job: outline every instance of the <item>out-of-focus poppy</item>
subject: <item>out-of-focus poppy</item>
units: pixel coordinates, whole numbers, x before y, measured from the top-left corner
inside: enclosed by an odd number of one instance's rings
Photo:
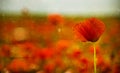
[[[115,64],[113,67],[113,73],[119,73],[120,71],[120,64]]]
[[[28,41],[29,42],[24,42],[23,44],[19,44],[19,48],[20,47],[27,51],[28,52],[34,52],[35,48],[36,50],[37,48],[36,44]]]
[[[42,57],[44,57],[44,59],[52,58],[54,55],[54,50],[53,50],[50,48],[46,49],[42,50],[41,54],[42,52]]]
[[[0,72],[2,69],[2,64],[0,64]]]
[[[9,50],[11,50],[9,46],[7,45],[3,45],[0,50],[0,55],[3,57],[10,57],[11,51]]]
[[[101,73],[110,73],[111,71],[110,64],[107,60],[106,62],[102,55],[98,55],[100,56],[97,56],[97,65],[98,69],[100,72]]]
[[[15,22],[14,22],[11,20],[7,20],[7,21],[3,23],[4,25],[2,29],[3,31],[4,32],[8,33],[12,31],[15,27]]]
[[[55,61],[56,67],[63,69],[65,68],[65,64],[63,60],[61,60],[63,59],[58,56],[55,60],[54,63]]]
[[[29,66],[27,62],[25,60],[19,59],[15,59],[8,65],[8,69],[13,72],[26,71],[30,70],[29,69]]]
[[[100,73],[110,73],[111,72],[111,68],[109,64],[105,63],[100,67]],[[119,73],[118,71],[117,73]],[[114,71],[114,73],[115,73],[115,72]]]
[[[49,15],[48,16],[48,21],[53,24],[55,25],[60,24],[62,24],[64,21],[63,17],[61,15],[57,14],[51,14]]]
[[[73,52],[69,54],[69,57],[72,59],[77,59],[81,57],[82,51],[78,50],[74,50]]]
[[[99,56],[101,55],[97,56],[97,67],[102,67],[102,66],[105,62],[103,56]]]
[[[43,23],[42,25],[38,25],[36,28],[37,32],[42,33],[40,34],[44,34],[51,33],[52,30],[53,32],[55,28],[53,28],[55,27],[51,25],[47,23],[48,24]]]
[[[80,63],[87,65],[89,62],[90,61],[86,58],[81,58],[80,61]]]
[[[50,63],[45,65],[44,66],[45,73],[53,73],[53,72],[55,68],[55,67],[54,63]]]
[[[75,25],[74,30],[77,36],[81,41],[86,42],[87,41],[96,42],[103,33],[105,29],[105,27],[104,23],[100,20],[96,18],[92,18],[88,19],[86,21],[80,22],[80,23]]]
[[[63,50],[67,49],[71,43],[71,41],[67,40],[59,40],[56,44],[56,48]]]
[[[39,49],[35,51],[33,55],[35,55],[33,56],[42,60],[44,60],[52,58],[54,55],[54,50],[50,48],[45,48],[43,49]]]
[[[69,47],[70,44],[71,46],[71,41],[67,40],[58,40],[60,41],[56,42],[55,46],[56,50],[55,48],[56,54],[56,55],[60,55],[64,52],[63,51],[65,52]]]
[[[79,67],[79,72],[82,73],[88,73],[88,70],[90,66],[89,60],[86,58],[81,58],[79,61],[81,65],[80,69]]]

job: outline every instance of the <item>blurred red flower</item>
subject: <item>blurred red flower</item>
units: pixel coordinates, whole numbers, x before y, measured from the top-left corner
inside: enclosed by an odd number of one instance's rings
[[[81,57],[82,51],[78,50],[74,50],[73,52],[68,55],[68,57],[70,57],[72,59],[79,59]]]
[[[41,58],[44,59],[52,58],[54,55],[54,50],[53,50],[50,48],[46,49],[41,50]]]
[[[56,25],[57,24],[62,24],[64,21],[63,17],[61,15],[57,14],[51,14],[49,15],[48,16],[48,21],[51,23]]]
[[[3,67],[1,63],[0,66],[0,71],[1,71]]]
[[[71,46],[71,41],[67,40],[60,40],[56,42],[55,45],[55,51],[56,55],[60,55],[64,53],[69,47],[70,44]]]
[[[113,67],[113,73],[119,73],[120,71],[120,64],[115,64]]]
[[[36,29],[36,33],[37,32],[43,35],[47,35],[48,36],[49,35],[54,31],[55,27],[54,26],[49,24],[50,23],[44,23],[40,25],[37,25]]]
[[[35,57],[33,58],[38,58],[42,60],[44,60],[52,58],[54,55],[54,50],[50,48],[42,48],[44,49],[39,49],[35,51],[33,55]]]
[[[57,56],[54,62],[56,66],[57,67],[61,69],[65,69],[66,66],[63,60],[60,56]]]
[[[5,57],[10,57],[11,51],[9,50],[11,50],[9,46],[7,45],[3,45],[0,49],[0,56]]]
[[[75,25],[74,30],[77,36],[80,40],[84,42],[88,41],[95,42],[97,41],[104,31],[105,30],[105,26],[103,22],[100,20],[96,18],[90,18],[85,21],[78,23],[80,24]]]
[[[12,60],[12,61],[8,66],[7,68],[11,71],[15,72],[24,71],[28,71],[29,67],[28,63],[24,60],[20,59],[16,59]]]
[[[15,22],[11,20],[9,20],[3,23],[5,25],[1,27],[3,28],[0,28],[4,31],[2,32],[5,32],[5,34],[11,32],[15,27]]]
[[[54,63],[50,63],[45,65],[44,66],[45,73],[53,73],[53,72],[55,68],[55,67]]]
[[[19,42],[13,45],[16,45],[22,49],[27,52],[29,52],[29,54],[34,52],[38,47],[37,47],[36,43],[29,41],[25,41],[27,42],[20,42],[22,43]]]
[[[88,58],[82,57],[84,58],[82,58],[79,60],[80,64],[81,65],[79,69],[79,73],[88,73],[89,66],[90,68],[91,66],[91,65]]]

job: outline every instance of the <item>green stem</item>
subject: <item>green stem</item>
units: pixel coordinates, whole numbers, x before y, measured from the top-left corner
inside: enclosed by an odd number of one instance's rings
[[[94,73],[97,73],[97,69],[96,64],[97,61],[96,56],[96,52],[95,43],[93,44],[94,46]]]

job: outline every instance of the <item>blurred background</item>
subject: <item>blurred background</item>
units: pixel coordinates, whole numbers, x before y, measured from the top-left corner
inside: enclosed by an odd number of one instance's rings
[[[28,9],[30,13],[54,13],[69,14],[74,14],[89,15],[107,15],[111,16],[112,15],[116,15],[120,14],[120,4],[119,6],[120,1],[118,0],[92,0],[93,1],[87,0],[74,0],[76,1],[70,0],[51,0],[53,1],[47,0],[26,0],[28,1],[24,0],[1,0],[0,3],[0,8],[1,12],[10,13],[20,13],[23,8],[27,8]]]
[[[98,41],[96,42],[97,60],[97,72],[100,73],[120,73],[120,39],[119,40],[120,34],[120,1],[118,0],[0,0],[0,72],[3,73],[93,73],[94,66],[93,63],[93,43],[89,42],[82,42],[78,39],[76,38],[74,33],[73,32],[73,26],[78,23],[92,17],[95,17],[99,19],[104,22],[106,27],[105,31]]]

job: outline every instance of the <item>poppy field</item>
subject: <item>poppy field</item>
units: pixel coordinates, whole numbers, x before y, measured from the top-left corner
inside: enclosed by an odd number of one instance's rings
[[[32,15],[28,13],[24,12],[20,15],[0,15],[0,68],[0,73],[120,73],[120,22],[120,18],[118,17],[93,17],[87,16],[89,17],[79,16],[70,16],[58,14],[35,15]]]

